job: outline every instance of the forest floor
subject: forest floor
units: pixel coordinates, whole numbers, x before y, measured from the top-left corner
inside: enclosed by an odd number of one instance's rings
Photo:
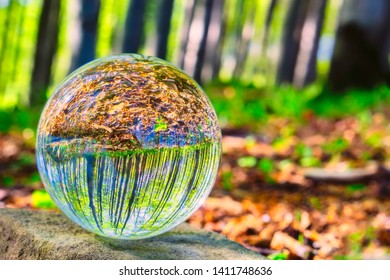
[[[321,119],[309,113],[300,121],[271,116],[259,132],[254,134],[244,129],[224,129],[223,134],[223,156],[216,184],[210,196],[202,207],[192,215],[188,222],[197,227],[218,232],[272,259],[390,259],[390,168],[387,160],[390,156],[390,129],[387,113],[375,113],[337,119]],[[21,208],[53,208],[53,204],[45,193],[36,168],[34,150],[34,132],[31,128],[0,135],[0,207]]]

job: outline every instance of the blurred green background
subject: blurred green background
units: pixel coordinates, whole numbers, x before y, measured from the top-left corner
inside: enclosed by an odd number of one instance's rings
[[[35,140],[37,123],[44,104],[57,85],[71,72],[93,59],[120,53],[138,53],[160,57],[183,69],[201,84],[211,100],[218,115],[223,134],[223,156],[218,178],[211,198],[189,221],[196,226],[219,232],[273,259],[390,258],[390,160],[389,92],[390,1],[382,0],[75,0],[0,0],[0,207],[54,209],[54,205],[44,190],[35,165]]]

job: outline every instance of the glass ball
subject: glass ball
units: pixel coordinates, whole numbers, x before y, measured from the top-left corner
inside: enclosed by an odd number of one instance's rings
[[[207,96],[198,84],[180,69],[158,58],[132,54],[122,54],[99,59],[85,65],[74,72],[59,85],[49,99],[42,113],[38,128],[37,143],[37,164],[45,188],[58,207],[72,220],[84,228],[99,235],[121,239],[139,239],[158,235],[185,221],[206,199],[215,181],[221,155],[221,134],[215,112]]]

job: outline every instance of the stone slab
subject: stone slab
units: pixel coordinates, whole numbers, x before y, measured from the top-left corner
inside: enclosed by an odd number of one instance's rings
[[[73,223],[61,213],[45,211],[37,211],[17,209],[0,209],[0,259],[22,259],[73,260],[79,259],[94,260],[108,259],[113,260],[121,259],[126,260],[152,259],[169,260],[183,259],[198,260],[223,260],[227,259],[244,260],[257,260],[266,259],[262,255],[250,250],[235,242],[231,241],[216,233],[197,229],[185,223],[162,235],[142,240],[115,240],[102,237],[90,233]]]

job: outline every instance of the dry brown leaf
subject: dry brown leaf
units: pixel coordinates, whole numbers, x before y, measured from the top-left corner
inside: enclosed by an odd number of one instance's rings
[[[309,247],[298,242],[298,241],[287,234],[279,231],[274,234],[274,235],[271,242],[271,248],[276,250],[287,249],[293,254],[301,258],[306,259],[307,259],[311,251],[310,247]]]

